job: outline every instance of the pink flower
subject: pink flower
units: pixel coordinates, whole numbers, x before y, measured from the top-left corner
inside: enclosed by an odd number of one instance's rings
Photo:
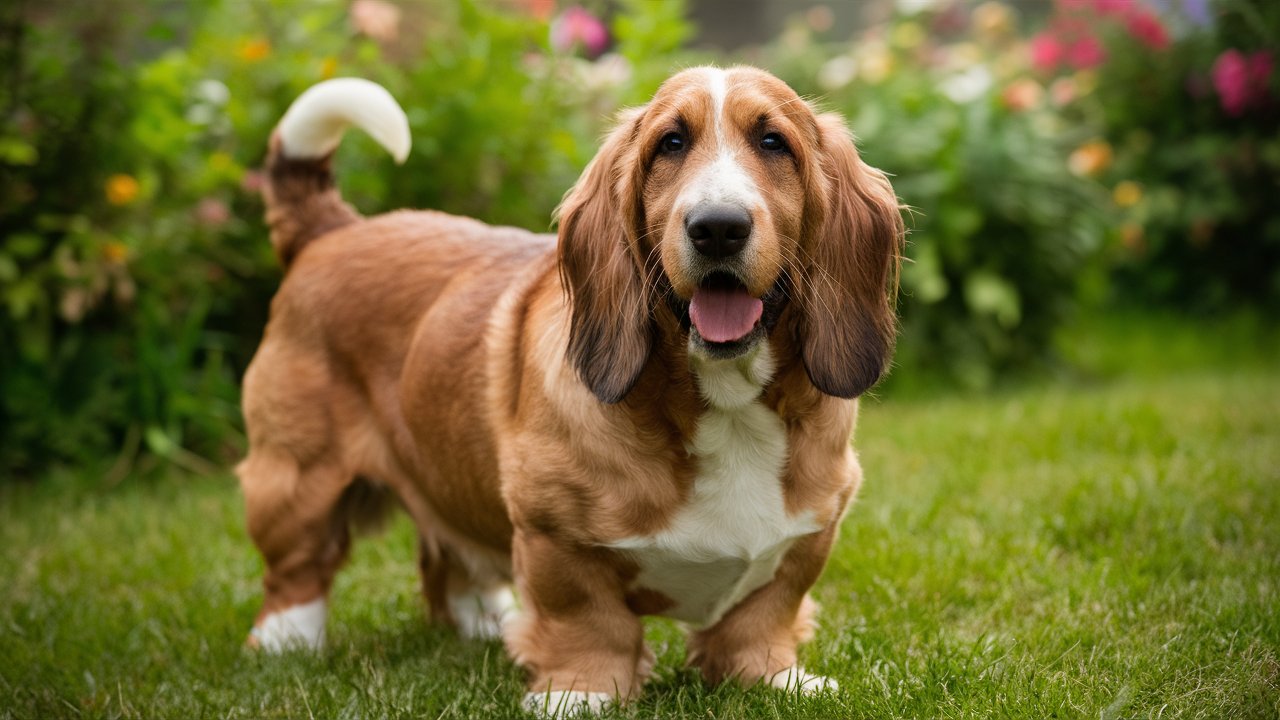
[[[1074,68],[1079,70],[1092,68],[1102,64],[1107,58],[1106,50],[1097,39],[1091,36],[1085,35],[1074,40],[1066,49],[1066,61]]]
[[[217,198],[202,198],[198,204],[195,211],[196,218],[199,223],[211,227],[218,227],[229,221],[231,217],[230,210],[226,204]]]
[[[1089,4],[1089,0],[1058,0],[1058,5],[1061,10],[1069,12],[1074,11],[1083,10],[1087,8]]]
[[[608,31],[600,20],[582,7],[576,6],[567,9],[552,23],[550,40],[552,47],[561,52],[568,52],[580,46],[588,57],[593,59],[603,53],[609,43]]]
[[[383,0],[356,0],[349,9],[350,21],[357,31],[375,40],[388,43],[396,40],[401,19],[401,12],[398,7]]]
[[[1097,14],[1102,16],[1115,15],[1123,17],[1129,15],[1133,9],[1136,0],[1094,0],[1094,9]]]
[[[1267,83],[1271,73],[1273,60],[1269,52],[1259,51],[1247,57],[1235,48],[1222,53],[1215,62],[1211,71],[1213,84],[1218,93],[1221,105],[1228,115],[1235,117],[1241,116],[1248,108],[1264,98],[1267,94]]]
[[[1131,15],[1127,22],[1129,34],[1153,50],[1165,50],[1171,43],[1167,32],[1163,25],[1155,15],[1145,12],[1139,12]]]
[[[1048,33],[1040,33],[1031,39],[1029,47],[1032,63],[1038,70],[1051,71],[1057,68],[1064,58],[1065,48],[1059,39]]]

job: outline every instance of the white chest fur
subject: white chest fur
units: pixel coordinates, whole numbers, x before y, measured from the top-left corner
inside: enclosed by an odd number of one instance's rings
[[[661,592],[675,604],[662,614],[702,626],[713,624],[747,595],[772,579],[782,558],[797,537],[820,530],[811,513],[792,516],[786,512],[781,480],[787,457],[786,429],[780,418],[759,400],[761,389],[773,372],[772,359],[766,343],[755,354],[724,362],[693,356],[692,362],[701,392],[711,406],[700,420],[689,450],[698,459],[698,471],[690,497],[667,528],[652,536],[626,538],[610,545],[626,551],[641,567],[633,587]]]

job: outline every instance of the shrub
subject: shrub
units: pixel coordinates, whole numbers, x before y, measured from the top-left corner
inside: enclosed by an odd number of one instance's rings
[[[1279,46],[1280,5],[1266,0],[1237,0],[1212,4],[1204,0],[1165,3],[1166,13],[1159,16],[1142,4],[1094,0],[1060,1],[1042,38],[1054,44],[1066,33],[1092,39],[1103,55],[1093,70],[1097,90],[1066,110],[1070,119],[1097,127],[1101,139],[1112,149],[1113,159],[1095,175],[1110,188],[1119,221],[1107,251],[1114,268],[1114,294],[1124,300],[1206,310],[1244,306],[1280,307],[1280,216],[1274,209],[1280,192],[1280,75],[1273,68]],[[1062,64],[1043,62],[1039,72],[1051,79],[1063,72]]]
[[[388,86],[408,110],[416,144],[406,167],[397,169],[366,139],[354,133],[337,160],[346,197],[367,213],[398,206],[432,207],[537,229],[549,227],[552,208],[594,151],[598,134],[620,100],[647,96],[672,67],[669,52],[686,37],[681,2],[630,0],[616,29],[618,55],[589,63],[570,48],[549,48],[548,18],[511,12],[478,0],[436,0],[406,4],[205,0],[174,5],[99,3],[80,13],[46,12],[29,5],[6,5],[7,20],[21,31],[1,47],[8,66],[0,132],[0,220],[7,238],[0,254],[0,343],[16,349],[0,356],[0,474],[27,478],[54,461],[86,462],[123,448],[116,478],[138,457],[166,459],[199,471],[232,459],[240,446],[237,379],[256,345],[279,273],[262,227],[258,171],[268,134],[293,97],[315,82],[334,75],[368,76]]]
[[[1042,361],[1049,351],[1051,334],[1075,306],[1079,276],[1086,271],[1106,229],[1105,197],[1096,184],[1067,172],[1068,151],[1090,133],[1062,123],[1048,94],[1032,75],[1009,6],[988,2],[971,11],[958,5],[901,16],[850,43],[819,43],[805,25],[795,25],[764,57],[799,91],[817,97],[819,105],[842,112],[851,123],[866,161],[888,172],[911,217],[900,304],[903,326],[897,360],[906,375],[937,374],[971,387],[987,387],[998,375]]]

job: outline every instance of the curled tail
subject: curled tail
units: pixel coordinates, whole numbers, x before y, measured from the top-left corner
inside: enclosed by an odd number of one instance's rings
[[[331,169],[331,160],[345,130],[353,125],[363,130],[392,154],[398,164],[407,158],[411,143],[407,119],[402,109],[384,88],[370,81],[354,78],[340,78],[325,81],[311,87],[295,100],[282,118],[271,136],[266,164],[267,178],[264,190],[267,222],[271,230],[271,242],[282,263],[287,267],[308,242],[328,232],[358,220],[360,215],[340,197]]]

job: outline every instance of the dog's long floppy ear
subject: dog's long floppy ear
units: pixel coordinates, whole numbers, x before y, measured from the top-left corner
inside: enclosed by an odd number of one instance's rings
[[[896,336],[895,306],[900,253],[905,235],[898,201],[884,173],[862,162],[841,116],[829,113],[818,116],[820,139],[817,169],[826,188],[825,197],[816,192],[821,208],[807,252],[810,263],[801,294],[802,313],[797,333],[807,374],[816,388],[829,395],[845,398],[857,397],[876,383],[889,364]]]
[[[633,246],[637,230],[635,184],[640,157],[633,144],[642,110],[626,112],[574,187],[569,191],[559,210],[558,262],[563,286],[569,295],[571,314],[568,356],[583,381],[602,402],[615,403],[623,399],[636,382],[650,354],[653,344],[654,329],[645,286]]]

